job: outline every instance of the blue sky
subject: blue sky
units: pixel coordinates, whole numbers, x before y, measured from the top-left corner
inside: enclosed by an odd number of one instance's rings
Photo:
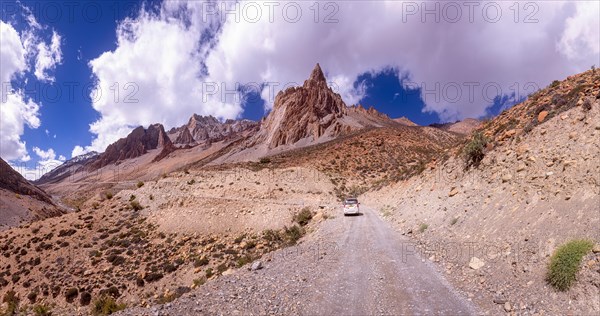
[[[133,127],[158,122],[170,127],[181,125],[194,113],[226,118],[260,119],[271,107],[274,94],[287,84],[301,84],[318,61],[347,104],[358,103],[375,108],[393,118],[404,116],[421,125],[496,114],[531,92],[530,86],[543,87],[553,80],[588,69],[599,60],[597,15],[589,14],[591,4],[540,4],[538,24],[515,23],[512,18],[491,24],[485,19],[446,24],[420,20],[411,21],[398,7],[383,7],[378,3],[339,3],[333,23],[305,8],[302,18],[292,22],[288,18],[275,15],[272,21],[250,21],[243,1],[239,7],[227,7],[242,13],[238,21],[219,11],[234,2],[216,8],[219,14],[210,15],[205,2],[136,2],[86,1],[70,3],[35,1],[3,1],[1,6],[3,27],[3,76],[11,77],[7,86],[19,92],[17,100],[2,103],[16,118],[3,112],[1,155],[15,166],[33,168],[41,162],[58,162],[91,150],[103,151],[106,145],[127,134]],[[472,101],[466,98],[465,82],[476,82],[479,88],[492,83],[500,89],[485,98],[476,93]],[[227,92],[249,83],[261,88],[240,102]],[[24,47],[23,63],[10,58],[10,40]],[[441,83],[441,100],[424,98],[423,92]],[[463,90],[460,98],[451,101],[454,86]],[[207,96],[208,82],[220,91]],[[89,93],[95,89],[103,94],[92,101]],[[60,37],[59,48],[51,46],[54,35]],[[363,20],[371,28],[356,26],[357,17]],[[511,46],[497,46],[503,38],[511,42]],[[397,9],[397,15],[385,14]],[[525,35],[515,37],[515,30]],[[590,11],[598,10],[594,3]]]

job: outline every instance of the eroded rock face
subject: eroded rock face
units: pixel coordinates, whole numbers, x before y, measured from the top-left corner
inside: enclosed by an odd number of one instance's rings
[[[51,198],[47,193],[36,186],[32,184],[28,181],[20,174],[16,171],[2,159],[0,157],[0,174],[2,175],[0,178],[0,189],[4,189],[16,194],[27,195],[31,196],[41,201],[54,205]]]
[[[324,75],[318,63],[307,81],[300,87],[293,87],[279,93],[276,97],[272,111],[266,119],[263,128],[265,132],[263,137],[268,144],[268,148],[275,148],[282,145],[292,144],[304,138],[309,137],[316,139],[322,136],[328,128],[333,127],[334,133],[343,131],[337,119],[345,114],[346,106],[340,95],[332,91],[328,86]]]
[[[257,127],[259,123],[249,120],[233,120],[229,119],[222,123],[213,116],[203,116],[195,114],[190,119],[187,124],[169,131],[169,133],[174,140],[174,144],[181,145],[194,145],[202,143],[208,143],[235,138],[244,132],[249,131]]]
[[[90,165],[95,169],[100,168],[109,164],[124,160],[138,157],[145,154],[150,150],[162,148],[161,153],[153,160],[156,161],[163,158],[175,149],[171,141],[164,130],[164,127],[160,124],[154,124],[145,129],[141,126],[135,129],[125,138],[120,139],[116,142],[108,146],[105,152],[99,156],[97,160]]]

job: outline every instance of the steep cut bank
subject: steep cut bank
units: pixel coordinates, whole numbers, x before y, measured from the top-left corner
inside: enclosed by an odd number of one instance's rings
[[[3,160],[0,159],[0,196],[0,231],[9,227],[17,226],[22,223],[46,218],[63,214],[63,211],[55,205],[50,195],[28,181]]]
[[[600,312],[600,253],[590,253],[585,257],[575,286],[566,292],[559,292],[546,283],[546,274],[550,256],[562,244],[573,239],[587,238],[598,244],[600,240],[600,81],[598,73],[589,71],[553,84],[484,125],[480,131],[489,141],[479,167],[465,170],[465,162],[460,154],[431,166],[420,175],[378,191],[365,194],[362,201],[378,205],[380,213],[387,218],[403,233],[417,240],[421,245],[420,253],[443,268],[450,279],[479,305],[493,314],[512,312],[519,314],[565,314],[590,315]]]

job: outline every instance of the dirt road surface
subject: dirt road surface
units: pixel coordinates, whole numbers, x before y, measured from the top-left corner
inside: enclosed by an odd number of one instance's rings
[[[430,261],[420,257],[415,251],[415,247],[408,239],[392,229],[375,211],[367,207],[362,207],[360,216],[346,217],[340,214],[323,222],[317,231],[308,236],[298,245],[277,251],[262,259],[264,268],[250,272],[246,266],[230,274],[208,282],[199,288],[171,303],[146,309],[138,308],[128,310],[120,315],[193,315],[206,314],[229,315],[285,314],[308,315],[469,315],[478,314],[476,308],[462,295],[453,289]]]

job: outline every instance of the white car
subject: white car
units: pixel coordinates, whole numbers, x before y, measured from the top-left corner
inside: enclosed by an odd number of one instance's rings
[[[356,198],[346,198],[344,202],[343,207],[343,211],[345,216],[348,215],[356,215],[360,214],[359,210],[359,206],[360,204]]]

